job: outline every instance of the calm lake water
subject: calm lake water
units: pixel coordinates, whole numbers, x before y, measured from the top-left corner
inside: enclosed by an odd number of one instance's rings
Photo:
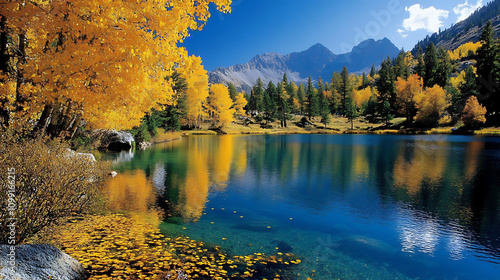
[[[230,253],[238,255],[257,253],[275,254],[279,251],[292,252],[302,259],[302,263],[288,272],[295,279],[443,279],[500,279],[500,138],[460,136],[324,135],[294,135],[278,136],[261,135],[257,136],[192,136],[179,141],[162,144],[148,150],[116,156],[117,171],[127,174],[141,174],[152,181],[153,191],[130,188],[123,199],[146,205],[145,198],[152,196],[169,215],[160,226],[165,233],[172,235],[182,234],[209,244],[217,244]]]

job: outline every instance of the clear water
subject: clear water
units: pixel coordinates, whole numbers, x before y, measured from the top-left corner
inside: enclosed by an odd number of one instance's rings
[[[260,135],[256,136],[192,136],[180,141],[159,145],[149,150],[121,155],[116,159],[118,172],[143,170],[156,187],[158,204],[170,214],[160,227],[169,234],[183,234],[195,239],[218,245],[232,254],[240,255],[258,252],[274,254],[280,251],[292,251],[304,261],[292,270],[293,279],[433,279],[500,279],[500,138],[460,136],[327,135],[294,135],[278,136]]]

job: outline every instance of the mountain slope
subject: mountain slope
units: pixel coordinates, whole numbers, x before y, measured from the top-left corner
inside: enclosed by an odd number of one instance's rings
[[[495,30],[498,38],[500,35],[500,0],[496,0],[489,3],[476,11],[466,19],[439,33],[435,33],[418,42],[412,51],[412,53],[416,53],[419,45],[425,51],[426,47],[432,42],[439,47],[443,47],[448,50],[453,50],[464,43],[471,42],[478,42],[482,29],[486,23],[490,20],[492,21],[494,30]]]
[[[232,66],[224,68],[220,67],[209,73],[209,79],[211,83],[232,83],[236,86],[238,90],[244,90],[250,92],[251,88],[259,77],[263,79],[264,83],[271,81],[276,83],[282,79],[284,73],[288,74],[288,79],[297,83],[306,82],[308,76],[312,76],[316,80],[321,76],[328,81],[334,71],[341,71],[344,65],[348,68],[350,72],[368,71],[373,64],[378,65],[388,56],[394,57],[401,51],[389,40],[385,38],[377,41],[372,39],[364,41],[357,46],[349,53],[337,55],[321,44],[317,44],[304,51],[283,55],[275,53],[269,53],[256,56],[247,63]]]

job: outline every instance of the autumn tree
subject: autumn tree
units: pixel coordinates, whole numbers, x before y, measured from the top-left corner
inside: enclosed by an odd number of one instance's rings
[[[233,109],[235,109],[235,115],[242,116],[245,114],[245,110],[244,109],[248,102],[246,98],[245,97],[245,93],[243,92],[241,92],[237,94],[235,99]]]
[[[127,129],[139,125],[141,119],[151,108],[162,109],[162,104],[174,103],[172,84],[167,78],[175,71],[185,75],[183,67],[193,59],[184,48],[178,46],[189,34],[189,30],[201,30],[210,15],[209,4],[214,3],[220,11],[229,12],[231,0],[171,1],[125,1],[121,0],[104,3],[100,1],[3,1],[2,6],[2,36],[11,38],[10,42],[1,41],[1,49],[9,55],[0,64],[8,64],[8,71],[2,71],[0,97],[4,109],[3,122],[13,128],[25,123],[36,123],[39,131],[55,135],[62,133],[70,135],[83,123],[93,128]]]
[[[286,101],[286,92],[284,88],[284,82],[282,82],[278,84],[276,91],[276,92],[277,114],[281,124],[281,127],[287,127],[287,121],[286,123],[287,117],[288,111],[289,111],[287,102]]]
[[[486,122],[486,118],[485,116],[487,111],[485,107],[479,104],[478,100],[476,96],[471,96],[467,101],[466,105],[465,105],[462,117],[462,120],[466,126],[472,127],[476,127],[480,125],[481,124]]]
[[[416,97],[422,94],[423,86],[423,82],[421,78],[417,74],[413,74],[406,80],[399,78],[395,81],[397,100],[401,113],[405,115],[408,126],[411,126],[413,122],[413,119],[416,113]]]
[[[431,88],[427,88],[415,97],[417,107],[418,111],[415,120],[419,125],[427,127],[435,127],[443,116],[450,105],[449,99],[445,90],[438,85],[436,85]]]
[[[234,120],[234,116],[236,109],[232,108],[233,104],[232,100],[230,97],[228,89],[225,85],[221,84],[214,84],[210,86],[210,91],[207,102],[207,109],[213,118],[213,126],[217,128],[224,128],[228,124]]]

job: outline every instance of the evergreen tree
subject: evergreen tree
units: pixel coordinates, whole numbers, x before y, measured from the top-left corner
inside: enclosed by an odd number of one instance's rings
[[[349,74],[348,70],[346,66],[344,66],[342,72],[341,71],[340,90],[339,89],[340,97],[340,103],[339,110],[341,114],[345,115],[347,106],[346,103],[348,94],[350,93],[351,89],[350,87]]]
[[[450,57],[448,51],[441,47],[438,52],[439,54],[438,75],[437,80],[437,84],[444,88],[445,87],[449,84],[450,76],[452,72],[452,65]]]
[[[303,83],[300,83],[299,88],[297,94],[297,98],[299,102],[300,106],[299,110],[301,115],[304,115],[306,108],[306,104],[307,102],[305,92],[305,87]]]
[[[487,121],[494,125],[500,125],[500,92],[499,88],[500,76],[500,56],[498,43],[494,40],[495,32],[492,26],[492,22],[488,21],[482,32],[480,39],[483,45],[477,50],[477,83],[480,87],[479,92],[481,95],[479,99],[487,109]]]
[[[264,87],[263,83],[261,79],[262,78],[258,78],[257,83],[252,89],[252,90],[248,106],[249,110],[249,111],[258,112],[263,112]]]
[[[437,53],[435,45],[431,41],[431,44],[427,47],[424,58],[425,66],[425,72],[423,78],[424,83],[424,87],[432,87],[437,84],[438,84],[439,80],[439,76],[438,74],[439,70],[439,66]]]
[[[363,89],[369,86],[370,84],[370,82],[365,72],[363,72],[362,77],[362,84],[361,89]]]
[[[395,80],[399,77],[403,79],[407,79],[409,76],[410,71],[409,66],[407,64],[405,59],[407,54],[404,50],[402,50],[397,57],[395,61],[394,70]]]
[[[330,103],[324,92],[320,94],[318,89],[319,109],[319,114],[321,117],[321,124],[322,122],[325,126],[325,129],[330,120],[331,116],[330,111]]]
[[[374,77],[376,74],[376,69],[374,64],[373,63],[371,69],[370,74],[371,78],[375,78]]]
[[[275,97],[277,94],[277,90],[274,84],[273,84],[271,80],[268,84],[268,85],[264,94],[263,104],[264,110],[264,119],[266,120],[266,124],[273,121],[276,115],[277,110],[277,106],[275,101]]]
[[[352,93],[348,93],[346,97],[346,109],[345,114],[351,123],[351,130],[353,130],[353,121],[358,115],[356,107]]]
[[[319,77],[318,80],[318,93],[319,99],[320,97],[324,92],[325,91],[323,81],[321,77]]]
[[[287,104],[290,113],[295,114],[297,111],[297,106],[295,102],[296,96],[296,91],[297,87],[294,82],[290,82],[286,87],[286,91],[288,95]]]
[[[229,83],[228,88],[230,96],[234,103],[234,101],[235,101],[238,94],[237,90],[236,89],[236,88],[233,83]]]
[[[418,45],[417,56],[417,64],[414,69],[414,73],[418,75],[423,78],[425,74],[425,65],[423,53],[422,49],[420,45]]]
[[[389,114],[393,114],[393,112],[397,111],[396,104],[396,96],[395,83],[394,76],[392,70],[390,56],[382,64],[379,73],[380,77],[377,83],[377,88],[379,92],[379,112],[383,112],[384,108],[384,102],[387,101],[390,107]]]
[[[307,111],[309,120],[310,120],[317,115],[318,109],[318,105],[317,96],[315,93],[315,89],[313,85],[312,78],[310,75],[308,79],[308,84],[306,93],[307,99]]]

